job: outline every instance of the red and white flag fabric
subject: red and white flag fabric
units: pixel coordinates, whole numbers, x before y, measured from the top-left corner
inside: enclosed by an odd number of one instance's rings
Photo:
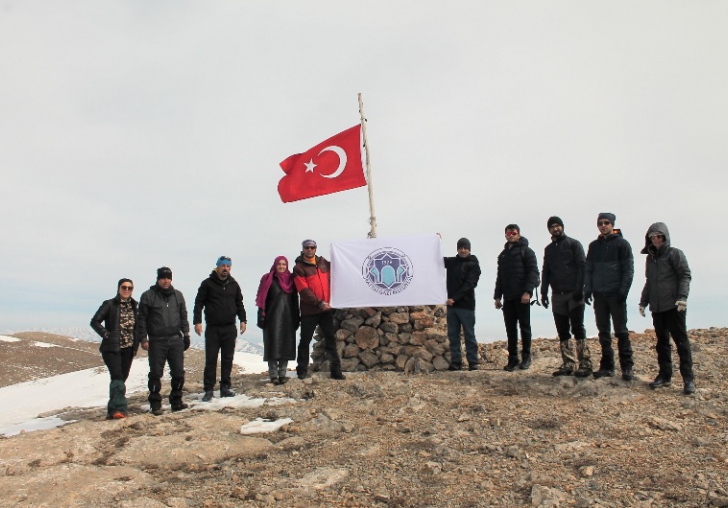
[[[286,174],[280,181],[278,185],[278,192],[283,202],[291,202],[351,189],[366,186],[361,157],[361,124],[341,132],[303,153],[292,155],[279,164]]]

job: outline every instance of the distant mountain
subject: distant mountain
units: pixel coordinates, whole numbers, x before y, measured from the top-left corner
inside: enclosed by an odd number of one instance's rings
[[[48,327],[46,328],[34,328],[19,330],[6,330],[2,333],[9,335],[24,332],[40,332],[60,335],[80,340],[99,343],[101,339],[95,331],[89,327]],[[238,337],[236,345],[236,351],[238,351],[262,356],[264,351],[262,343],[255,343]],[[198,349],[204,349],[204,337],[198,337],[193,333],[191,338],[192,346]]]

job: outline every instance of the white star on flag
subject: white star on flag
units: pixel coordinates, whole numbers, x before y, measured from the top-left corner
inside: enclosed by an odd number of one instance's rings
[[[314,172],[314,168],[318,165],[313,163],[312,158],[309,163],[304,163],[304,164],[306,167],[307,168],[305,172]]]

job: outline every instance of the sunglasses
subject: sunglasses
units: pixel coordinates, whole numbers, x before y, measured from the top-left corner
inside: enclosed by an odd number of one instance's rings
[[[515,236],[519,234],[517,231],[509,231],[505,233],[507,237],[508,236]]]
[[[605,220],[601,221],[600,221],[596,224],[599,226],[611,225],[611,221]]]
[[[316,246],[306,246],[304,247],[305,251],[307,249],[311,249],[315,250],[316,248]]]
[[[231,261],[231,258],[226,256],[220,256],[218,260],[221,261],[219,260],[226,261]]]
[[[122,286],[124,285],[120,286],[120,289],[124,291],[131,291],[133,290],[133,286]]]

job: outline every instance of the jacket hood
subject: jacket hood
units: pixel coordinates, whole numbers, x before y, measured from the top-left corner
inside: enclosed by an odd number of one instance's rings
[[[317,266],[320,259],[320,256],[315,256],[316,264],[312,263],[306,260],[302,254],[295,259],[295,263],[299,263],[300,262],[309,265],[313,266]]]
[[[225,279],[224,280],[219,278],[215,269],[213,269],[210,274],[209,278],[220,285],[224,285],[222,284],[227,283],[235,282],[235,279],[230,275]]]
[[[665,238],[665,242],[662,248],[664,249],[670,247],[670,237],[668,228],[666,224],[661,222],[656,222],[651,225],[648,229],[645,235],[645,247],[641,251],[642,254],[655,254],[655,250],[650,240],[650,235],[653,233],[658,233],[662,234]]]
[[[518,246],[519,247],[525,247],[529,245],[529,243],[526,237],[521,236],[519,240],[514,246],[514,247]],[[506,241],[504,248],[507,249],[510,243]]]

